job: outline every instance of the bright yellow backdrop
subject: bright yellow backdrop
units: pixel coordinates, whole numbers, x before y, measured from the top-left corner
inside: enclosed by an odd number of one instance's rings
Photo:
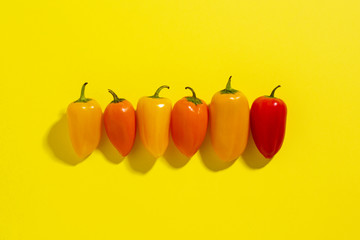
[[[332,1],[319,0],[291,1],[276,0],[266,1],[196,1],[192,0],[170,1],[70,0],[49,0],[23,1],[0,2],[0,108],[2,113],[0,123],[0,239],[306,239],[359,239],[360,163],[360,116],[359,112],[360,72],[360,2],[356,0]],[[259,154],[251,140],[244,155],[231,165],[222,164],[215,158],[207,138],[200,152],[187,163],[171,144],[164,157],[153,162],[137,139],[133,152],[127,158],[121,159],[104,136],[99,148],[85,161],[74,166],[74,155],[70,147],[64,114],[69,103],[77,99],[83,82],[88,80],[87,97],[96,98],[103,108],[112,100],[107,88],[112,89],[135,104],[141,96],[152,94],[159,85],[168,84],[172,89],[162,91],[162,96],[170,98],[174,102],[190,92],[183,90],[186,85],[192,86],[200,97],[209,103],[213,94],[224,87],[229,76],[233,74],[233,87],[245,93],[251,103],[256,97],[267,94],[278,84],[283,85],[275,94],[286,102],[288,107],[287,130],[283,147],[271,162],[267,163]]]

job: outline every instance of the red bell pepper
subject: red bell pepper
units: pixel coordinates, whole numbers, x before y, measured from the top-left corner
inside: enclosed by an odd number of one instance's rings
[[[284,139],[286,122],[287,108],[285,103],[281,99],[274,97],[275,90],[281,86],[279,85],[271,92],[270,96],[263,96],[258,98],[253,102],[250,113],[250,122],[252,134],[255,143],[258,149],[262,154],[266,158],[272,158],[280,149],[282,145]]]

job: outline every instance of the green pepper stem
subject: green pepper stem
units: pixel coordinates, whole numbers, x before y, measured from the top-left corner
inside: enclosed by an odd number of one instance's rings
[[[88,83],[89,82],[85,82],[82,87],[81,91],[80,100],[82,100],[82,101],[86,99],[85,94],[85,88]]]
[[[197,98],[196,95],[195,91],[190,87],[185,87],[185,89],[187,89],[191,90],[191,91],[193,95],[192,97],[195,99]]]
[[[280,87],[282,86],[279,85],[273,89],[270,95],[270,97],[274,97],[275,90]]]
[[[116,103],[124,101],[126,99],[120,98],[118,97],[115,92],[114,92],[110,89],[108,89],[109,93],[111,93],[114,99],[111,103]]]
[[[87,102],[91,100],[91,99],[85,97],[85,88],[88,83],[89,82],[85,82],[82,87],[81,90],[80,98],[74,102]]]
[[[226,90],[231,90],[231,80],[232,76],[230,76],[227,83],[226,88]]]
[[[194,90],[190,87],[185,87],[185,89],[187,89],[191,90],[191,91],[193,95],[192,97],[184,97],[188,100],[187,101],[194,103],[196,105],[202,104],[202,101],[196,97],[196,94]]]
[[[220,91],[221,94],[233,94],[237,92],[238,92],[238,90],[231,88],[231,80],[232,76],[230,76],[227,83],[226,88]]]
[[[149,96],[152,98],[159,98],[159,94],[161,90],[165,88],[169,89],[170,87],[166,85],[164,85],[158,88],[153,96]]]

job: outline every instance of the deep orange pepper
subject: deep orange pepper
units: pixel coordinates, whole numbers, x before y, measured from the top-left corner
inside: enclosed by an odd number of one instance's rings
[[[172,105],[170,100],[166,98],[159,97],[160,91],[164,88],[170,88],[166,85],[159,87],[153,96],[142,97],[138,102],[137,107],[136,114],[139,134],[142,142],[147,150],[156,158],[162,156],[166,150],[168,146],[169,140],[169,133],[170,121]]]
[[[82,159],[86,157],[92,153],[97,147],[99,143],[101,135],[101,129],[102,113],[100,105],[94,100],[85,97],[84,93],[87,82],[82,85],[80,98],[76,101],[70,104],[67,109],[68,122],[70,137],[73,147],[77,155]]]
[[[113,96],[114,100],[108,105],[104,112],[104,123],[106,132],[109,139],[113,145],[119,152],[123,156],[127,156],[131,150],[133,146],[135,138],[136,128],[136,122],[135,111],[131,103],[125,99],[119,98],[113,91],[109,89],[109,91]]]
[[[185,97],[179,100],[174,106],[171,116],[171,133],[174,143],[181,153],[190,158],[192,156],[197,152],[201,145],[205,137],[207,129],[208,123],[208,108],[205,102],[197,97],[193,89],[189,87],[184,88],[192,90],[193,96]]]
[[[231,88],[231,77],[230,75],[226,88],[216,93],[213,97],[210,106],[210,133],[212,145],[217,155],[224,161],[232,161],[239,157],[245,149],[247,144],[249,132],[249,104],[244,94],[237,90]]]

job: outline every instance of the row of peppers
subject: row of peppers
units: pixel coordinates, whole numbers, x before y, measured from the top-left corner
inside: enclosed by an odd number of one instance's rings
[[[248,101],[243,93],[231,87],[231,76],[225,88],[214,95],[209,106],[202,100],[198,98],[192,88],[185,87],[192,92],[192,96],[185,97],[176,102],[173,108],[170,100],[159,96],[161,90],[169,87],[165,85],[158,88],[154,95],[142,97],[138,102],[136,112],[130,102],[123,98],[119,98],[113,91],[109,90],[114,99],[106,108],[103,115],[100,105],[94,100],[85,97],[85,89],[86,83],[82,86],[80,98],[68,106],[67,112],[70,136],[73,147],[77,155],[81,158],[85,158],[96,149],[100,141],[102,120],[103,120],[107,136],[113,145],[122,156],[128,156],[133,146],[137,129],[141,140],[146,149],[156,158],[162,156],[168,147],[170,131],[174,143],[181,153],[188,157],[193,156],[199,149],[205,137],[209,123],[211,142],[218,157],[224,161],[232,161],[238,158],[244,151],[247,144],[250,127],[256,146],[265,158],[272,158],[280,149],[284,140],[287,109],[285,103],[280,99],[274,96],[275,91],[279,86],[274,89],[269,96],[261,96],[254,101],[250,111]]]

